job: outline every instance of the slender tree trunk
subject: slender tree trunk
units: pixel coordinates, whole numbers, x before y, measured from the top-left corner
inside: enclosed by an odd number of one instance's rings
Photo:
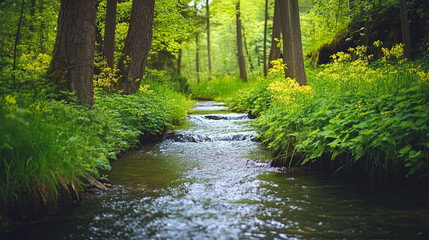
[[[341,16],[342,0],[338,0],[338,9],[336,13],[335,14],[335,27],[337,26],[339,17]]]
[[[95,33],[97,2],[96,0],[61,0],[60,10],[58,20],[58,30],[51,63],[47,73],[47,79],[53,83],[57,90],[75,91],[78,102],[91,108],[93,104],[93,66],[95,43]]]
[[[196,63],[195,68],[196,66],[196,71],[197,83],[200,83],[200,75],[199,58],[199,33],[197,28],[197,31],[195,33],[196,51]],[[195,19],[197,19],[197,15],[198,11],[197,6],[197,2],[198,1],[194,0],[195,15]]]
[[[264,34],[263,51],[263,73],[266,78],[267,74],[267,37],[268,19],[268,0],[266,0],[265,3],[265,12],[264,29]]]
[[[240,15],[240,2],[239,0],[236,4],[236,32],[237,42],[236,40],[237,48],[238,52],[237,53],[239,70],[240,74],[240,77],[246,82],[248,81],[247,76],[245,59],[243,51],[242,32],[241,22]]]
[[[181,76],[179,75],[181,75],[181,71],[182,57],[182,47],[180,42],[180,47],[178,51],[177,67],[177,75]]]
[[[32,32],[34,32],[34,23],[37,21],[34,19],[35,13],[36,0],[32,0],[30,10],[30,15],[31,19],[29,27],[29,30]]]
[[[294,61],[294,70],[296,77],[297,82],[301,85],[307,85],[306,75],[305,70],[303,56],[302,46],[301,31],[300,24],[299,11],[298,0],[289,0],[291,4],[290,3],[290,8],[292,28],[293,49]]]
[[[407,11],[406,0],[399,0],[400,4],[400,13],[401,23],[402,37],[402,41],[404,45],[404,57],[408,59],[412,58],[411,57],[411,52],[409,28],[407,13]]]
[[[44,39],[44,32],[45,26],[43,22],[44,21],[40,21],[40,30],[38,31],[40,34],[39,39],[41,52],[45,52]],[[44,4],[43,0],[39,0],[39,9],[38,11],[40,15],[42,15],[44,10]]]
[[[278,46],[278,42],[274,39],[280,39],[281,25],[280,13],[279,4],[279,0],[275,0],[274,13],[273,22],[273,26],[271,38],[271,45],[268,64],[268,69],[272,68],[273,66],[271,62],[271,61],[279,59],[281,56],[281,51],[279,47]]]
[[[211,80],[212,67],[211,66],[211,58],[210,41],[210,15],[209,0],[206,0],[206,4],[207,22],[207,47],[208,65],[209,75],[208,80]]]
[[[118,63],[118,67],[120,75],[116,89],[120,91],[124,94],[131,94],[137,92],[140,86],[144,74],[148,56],[152,41],[152,29],[154,9],[155,0],[133,0],[132,5],[129,29],[128,31],[122,56]]]
[[[115,38],[116,22],[116,18],[117,0],[107,0],[106,18],[105,25],[104,45],[103,48],[103,56],[105,57],[107,64],[107,66],[111,68],[112,70],[114,67],[114,52]]]
[[[14,51],[13,60],[12,71],[13,69],[13,82],[15,85],[16,81],[15,71],[16,69],[16,65],[17,49],[20,37],[20,33],[22,21],[25,2],[26,1],[22,0],[21,7],[20,16],[15,37]]]
[[[244,47],[246,54],[247,57],[250,65],[250,69],[252,73],[254,71],[254,67],[252,61],[251,62],[251,57],[248,50],[247,40],[246,38],[245,29],[246,28],[242,27],[242,34],[244,43]]]
[[[294,56],[292,24],[291,21],[289,0],[278,0],[280,9],[280,15],[282,32],[283,40],[283,61],[286,65],[285,72],[285,78],[294,78]]]
[[[199,57],[199,36],[198,32],[195,33],[196,47],[196,71],[197,83],[200,83],[200,74]]]

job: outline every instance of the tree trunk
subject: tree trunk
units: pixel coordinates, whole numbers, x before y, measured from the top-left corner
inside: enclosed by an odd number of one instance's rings
[[[271,62],[271,61],[279,59],[281,56],[281,51],[279,47],[278,46],[278,42],[274,39],[280,39],[281,25],[280,12],[279,5],[279,1],[275,0],[274,13],[273,21],[273,25],[271,41],[271,45],[268,64],[268,69],[272,68],[273,66]]]
[[[252,73],[254,70],[253,64],[251,60],[251,57],[248,50],[247,40],[246,38],[245,29],[246,28],[242,27],[242,35],[244,43],[244,47],[246,54],[247,57],[250,65],[250,69]]]
[[[236,40],[237,48],[238,52],[237,53],[240,76],[241,77],[243,81],[247,82],[248,80],[247,78],[246,65],[243,51],[242,32],[241,26],[240,11],[240,2],[239,0],[236,4],[236,32],[237,42]]]
[[[118,67],[120,75],[116,89],[123,92],[121,94],[131,94],[137,92],[140,86],[144,74],[148,56],[152,41],[152,29],[154,9],[155,0],[133,0],[132,5],[129,29],[127,35],[122,56],[118,63]]]
[[[41,52],[45,52],[45,48],[43,42],[44,44],[44,33],[43,29],[45,29],[45,25],[44,25],[43,21],[40,21],[40,30],[38,31],[40,35],[38,36],[40,37],[39,39]],[[41,15],[43,15],[44,9],[44,4],[43,0],[39,0],[39,6],[38,13]]]
[[[196,47],[196,71],[197,83],[200,83],[200,76],[199,72],[200,74],[199,59],[199,36],[198,32],[195,33]]]
[[[208,65],[209,75],[208,80],[211,80],[211,74],[212,70],[211,65],[211,58],[210,41],[210,13],[209,4],[209,0],[206,0],[206,4],[207,22],[207,47]]]
[[[196,63],[195,68],[196,66],[196,73],[197,83],[200,83],[200,78],[199,57],[199,37],[198,28],[196,32],[195,32],[196,50]],[[194,0],[195,16],[196,21],[197,19],[197,15],[198,11],[197,6],[197,2],[198,1]]]
[[[263,73],[266,78],[267,74],[267,37],[268,19],[268,0],[266,0],[265,3],[265,13],[264,26],[264,30],[263,55]]]
[[[20,37],[21,24],[22,24],[23,13],[25,2],[26,1],[22,0],[21,7],[20,16],[17,28],[17,30],[15,38],[14,48],[13,63],[12,67],[13,73],[13,82],[15,85],[16,81],[15,71],[16,69],[16,65],[17,49]]]
[[[181,69],[182,57],[182,46],[180,46],[179,50],[178,51],[177,67],[177,75],[179,75],[180,77],[181,73]],[[181,42],[180,44],[181,45]]]
[[[107,0],[106,18],[105,25],[104,45],[103,48],[103,56],[105,57],[107,64],[108,67],[112,69],[114,68],[114,52],[115,36],[116,22],[116,18],[117,0]]]
[[[62,90],[75,91],[78,102],[91,108],[93,104],[93,66],[95,43],[95,33],[97,2],[96,0],[61,0],[60,10],[58,20],[58,30],[51,63],[47,73],[47,79],[52,82],[57,90]]]
[[[354,10],[354,0],[349,0],[349,8],[350,10]]]
[[[286,65],[285,72],[285,78],[294,78],[294,67],[293,36],[291,19],[290,12],[290,0],[278,0],[280,12],[281,25],[283,40],[283,61]]]
[[[401,23],[402,37],[402,41],[404,45],[404,57],[408,59],[412,58],[411,57],[411,52],[409,28],[407,13],[407,11],[406,0],[399,0],[400,4],[400,13]]]
[[[37,20],[34,18],[35,14],[35,12],[36,0],[32,0],[30,10],[30,18],[31,18],[30,22],[29,29],[31,32],[34,32],[34,24]]]
[[[290,0],[290,10],[292,29],[293,46],[294,66],[294,70],[296,77],[297,82],[301,85],[306,85],[307,83],[303,57],[302,44],[300,24],[299,11],[298,0]]]

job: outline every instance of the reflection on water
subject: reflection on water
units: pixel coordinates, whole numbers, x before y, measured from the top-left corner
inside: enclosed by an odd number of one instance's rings
[[[163,142],[147,146],[127,154],[113,164],[109,178],[115,187],[109,191],[98,195],[88,195],[80,207],[68,210],[51,220],[31,226],[10,237],[29,239],[429,239],[429,209],[411,196],[386,193],[375,194],[353,185],[343,183],[312,173],[281,172],[267,167],[263,162],[270,156],[257,142],[251,140],[256,136],[249,124],[250,120],[244,114],[225,113],[223,105],[206,102],[198,105],[185,128],[169,134]]]

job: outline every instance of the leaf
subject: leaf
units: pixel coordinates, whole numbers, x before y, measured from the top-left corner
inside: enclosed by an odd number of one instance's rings
[[[409,158],[411,159],[415,159],[415,161],[417,157],[421,155],[419,154],[423,153],[420,151],[416,152],[418,151],[411,150],[409,153]]]
[[[363,121],[365,122],[362,122],[356,125],[356,127],[361,128],[359,129],[364,129],[369,127],[369,125],[368,121]]]
[[[343,152],[339,150],[335,150],[335,152],[334,150],[331,156],[331,160],[333,160],[341,153]]]
[[[400,150],[399,152],[400,156],[403,156],[409,152],[411,152],[409,151],[413,148],[412,147],[411,145],[408,145],[406,146],[401,149]]]
[[[375,131],[375,129],[368,129],[360,131],[360,134],[365,135],[369,135]]]
[[[308,136],[314,135],[320,132],[319,128],[309,133]]]

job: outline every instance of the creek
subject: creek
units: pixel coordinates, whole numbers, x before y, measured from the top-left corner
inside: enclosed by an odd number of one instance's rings
[[[420,199],[417,193],[382,191],[372,191],[363,185],[339,180],[316,173],[302,170],[286,171],[267,167],[271,154],[255,139],[257,135],[253,130],[246,114],[228,113],[222,103],[210,102],[199,102],[184,126],[167,135],[162,142],[144,146],[136,150],[129,152],[113,163],[109,178],[113,186],[109,191],[85,195],[80,207],[65,209],[59,214],[39,223],[29,225],[10,235],[11,238],[24,239],[429,239],[429,212],[428,203]]]

